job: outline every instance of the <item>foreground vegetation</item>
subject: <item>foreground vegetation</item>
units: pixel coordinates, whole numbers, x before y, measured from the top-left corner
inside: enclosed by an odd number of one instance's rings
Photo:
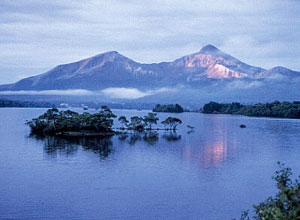
[[[234,102],[230,104],[223,104],[215,102],[210,102],[204,105],[203,109],[201,111],[202,113],[215,114],[236,114],[248,116],[268,117],[287,118],[300,118],[300,101],[288,102],[283,102],[275,101],[271,103],[261,104],[261,103],[253,105],[243,105],[237,102]]]
[[[48,109],[47,112],[42,115],[27,122],[30,127],[33,134],[53,135],[70,136],[107,136],[115,134],[117,132],[112,128],[113,126],[114,120],[117,116],[113,114],[111,110],[106,106],[102,106],[98,113],[92,114],[85,112],[81,114],[70,110],[60,111],[56,108]],[[170,117],[161,122],[164,126],[164,128],[157,128],[153,129],[152,126],[157,124],[159,120],[156,113],[147,113],[149,114],[143,117],[134,116],[130,118],[130,122],[125,116],[120,116],[118,119],[122,126],[121,128],[117,128],[117,130],[135,130],[139,131],[150,130],[176,130],[178,125],[182,123],[181,119]]]
[[[300,177],[294,181],[291,180],[292,173],[291,169],[284,166],[284,164],[278,163],[280,167],[280,170],[276,171],[273,179],[277,182],[278,193],[274,197],[270,197],[265,201],[259,204],[254,206],[255,215],[251,218],[248,211],[243,213],[240,219],[243,220],[248,220],[252,219],[259,220],[300,220]]]

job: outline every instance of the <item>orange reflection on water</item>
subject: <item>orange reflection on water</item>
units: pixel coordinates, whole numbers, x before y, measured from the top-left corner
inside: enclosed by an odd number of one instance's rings
[[[205,165],[213,164],[217,164],[221,163],[225,161],[227,157],[227,153],[228,151],[226,141],[224,141],[218,140],[218,142],[212,143],[207,144],[204,149],[205,149],[203,153],[203,161]]]
[[[219,140],[216,142],[211,142],[205,143],[202,145],[195,146],[187,145],[184,148],[182,154],[182,159],[191,163],[197,164],[203,166],[208,166],[221,164],[225,161],[226,161],[228,154],[228,150],[230,151],[234,149],[228,149],[226,141],[223,141]]]
[[[228,160],[228,157],[233,156],[236,152],[236,134],[226,127],[226,122],[223,117],[215,117],[212,121],[211,117],[208,125],[207,123],[207,128],[210,129],[211,133],[210,137],[203,137],[203,140],[200,139],[200,142],[197,144],[189,143],[188,139],[186,145],[184,148],[182,154],[183,160],[187,161],[190,163],[197,164],[197,166],[203,166],[207,167],[212,166],[217,166],[222,164]]]

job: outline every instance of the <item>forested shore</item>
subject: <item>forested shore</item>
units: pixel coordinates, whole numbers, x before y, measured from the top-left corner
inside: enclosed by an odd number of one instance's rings
[[[249,116],[264,117],[287,118],[300,118],[300,101],[288,102],[287,101],[283,102],[275,101],[271,103],[266,103],[264,104],[260,103],[252,105],[244,105],[238,102],[234,102],[227,104],[214,102],[210,102],[204,105],[200,112],[207,114],[233,114]]]

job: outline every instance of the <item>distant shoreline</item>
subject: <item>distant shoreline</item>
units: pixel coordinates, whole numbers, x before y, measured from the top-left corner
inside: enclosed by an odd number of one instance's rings
[[[292,119],[300,119],[300,101],[289,102],[285,101],[283,102],[275,101],[271,103],[266,103],[264,104],[260,103],[253,105],[243,105],[237,102],[234,102],[230,104],[225,103],[210,102],[204,105],[200,112],[206,114],[222,114],[239,115],[253,117],[277,118]]]

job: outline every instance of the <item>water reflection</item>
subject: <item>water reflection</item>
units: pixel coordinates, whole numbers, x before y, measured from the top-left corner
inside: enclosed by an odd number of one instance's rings
[[[129,139],[129,144],[131,145],[135,145],[136,143],[137,142],[142,140],[140,132],[135,132],[132,134],[130,134]]]
[[[154,132],[150,131],[151,132],[145,132],[145,134],[143,136],[143,141],[144,141],[148,144],[152,146],[153,146],[158,142],[159,138],[158,132]]]
[[[164,134],[163,135],[162,137],[166,140],[171,142],[173,141],[177,141],[181,140],[181,135],[179,135],[175,132],[169,131],[171,132],[168,132]]]
[[[159,139],[159,133],[155,131],[145,131],[147,132],[134,131],[133,133],[125,134],[123,134],[119,135],[118,139],[122,141],[128,141],[129,145],[134,145],[138,142],[140,142],[142,141],[152,146],[156,145]]]
[[[99,155],[100,158],[104,159],[108,157],[112,152],[112,148],[113,144],[110,137],[106,138],[85,137],[75,138],[77,137],[67,138],[63,138],[51,136],[42,136],[32,135],[29,137],[44,141],[44,152],[50,155],[54,156],[58,154],[62,154],[67,156],[72,155],[74,155],[78,150],[82,146],[83,150],[90,151],[94,153]]]
[[[121,141],[128,141],[129,146],[130,145],[134,145],[138,142],[144,142],[151,146],[158,144],[159,139],[160,135],[159,132],[155,131],[145,131],[141,132],[137,131],[135,131],[132,133],[126,134],[128,133],[118,135],[118,139]],[[177,141],[181,139],[181,135],[179,135],[175,132],[174,131],[170,131],[165,133],[162,135],[162,138],[170,142],[175,141]]]
[[[195,132],[195,130],[191,130],[187,131],[187,134],[191,134]]]
[[[113,142],[111,137],[106,138],[86,137],[80,137],[64,138],[52,136],[43,136],[31,134],[30,137],[43,142],[44,144],[44,152],[48,155],[54,156],[61,155],[70,156],[75,154],[81,148],[84,150],[94,152],[92,153],[98,154],[100,158],[104,159],[111,155],[113,151]],[[118,140],[125,142],[132,146],[139,142],[145,143],[150,146],[154,146],[158,144],[160,135],[158,131],[151,131],[139,132],[137,131],[132,133],[124,133],[117,136]],[[170,142],[174,142],[181,139],[181,135],[177,135],[176,132],[167,132],[162,135],[162,138]]]
[[[198,167],[218,167],[223,165],[227,161],[232,159],[236,157],[237,151],[237,137],[242,138],[245,134],[246,130],[241,130],[238,125],[235,127],[231,125],[229,127],[225,117],[210,117],[209,120],[203,120],[203,132],[196,138],[194,134],[190,133],[193,137],[192,138],[188,138],[183,149],[182,156],[184,160]]]
[[[227,158],[228,146],[227,146],[225,141],[219,140],[213,143],[207,143],[205,147],[204,153],[199,155],[200,156],[204,155],[203,156],[203,159],[206,165],[215,164],[219,164],[224,162]]]
[[[50,136],[46,136],[48,137],[44,137],[44,151],[49,155],[57,155],[58,153],[68,155],[72,155],[78,151],[79,146],[75,144],[71,143],[67,140],[54,137]]]
[[[107,138],[84,137],[76,138],[65,138],[49,136],[40,136],[32,135],[30,136],[43,142],[44,146],[44,151],[47,155],[54,156],[60,155],[71,156],[77,153],[81,149],[97,154],[102,159],[109,157],[113,152],[113,144],[119,145],[113,141],[119,140],[129,146],[133,146],[139,143],[145,144],[145,146],[162,146],[167,149],[169,145],[162,141],[169,142],[176,151],[172,151],[175,153],[181,154],[182,159],[201,167],[220,165],[224,163],[228,158],[228,156],[234,156],[236,135],[232,131],[223,127],[224,123],[223,121],[218,119],[219,120],[211,120],[207,126],[210,130],[210,135],[207,136],[197,133],[191,136],[185,136],[184,141],[186,142],[182,142],[182,134],[179,134],[174,131],[167,131],[163,132],[155,131],[135,131],[131,133],[124,133]]]
[[[236,132],[231,131],[231,128],[229,128],[228,129],[226,120],[222,117],[214,117],[210,122],[212,127],[211,128],[212,135],[211,136],[211,140],[207,140],[204,144],[204,152],[200,153],[198,157],[202,157],[203,163],[207,165],[215,164],[216,165],[221,164],[225,161],[227,160],[228,154],[228,150],[233,150],[232,146],[227,143],[231,143],[234,138]]]

